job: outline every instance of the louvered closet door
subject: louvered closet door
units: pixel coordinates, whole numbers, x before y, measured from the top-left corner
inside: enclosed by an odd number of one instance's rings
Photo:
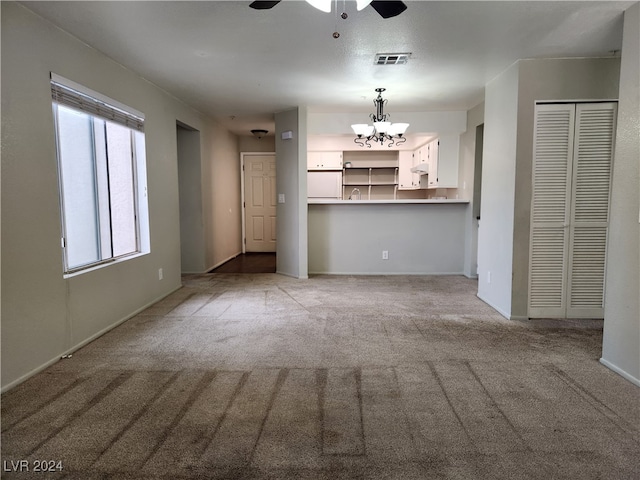
[[[603,306],[606,248],[609,214],[610,183],[615,133],[616,103],[598,103],[596,104],[577,104],[576,109],[576,129],[574,151],[574,167],[572,183],[572,204],[570,224],[570,241],[568,275],[567,318],[603,318]]]
[[[604,279],[609,210],[610,185],[615,129],[616,103],[537,105],[535,121],[529,284],[529,318],[603,318]]]
[[[568,230],[570,206],[575,106],[571,104],[537,105],[534,126],[533,179],[530,249],[529,288],[529,318],[564,317],[566,313],[567,260],[569,248],[569,239]]]

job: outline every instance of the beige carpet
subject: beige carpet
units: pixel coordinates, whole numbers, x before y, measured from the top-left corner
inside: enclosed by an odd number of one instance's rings
[[[317,276],[305,281],[272,274],[213,274],[184,277],[184,288],[79,351],[2,396],[2,478],[137,479],[582,479],[640,479],[640,390],[598,363],[603,322],[509,322],[476,298],[476,282],[462,277],[405,276],[383,277]],[[45,474],[33,472],[36,460],[59,460],[64,470]],[[26,460],[30,472],[16,472],[20,460]]]

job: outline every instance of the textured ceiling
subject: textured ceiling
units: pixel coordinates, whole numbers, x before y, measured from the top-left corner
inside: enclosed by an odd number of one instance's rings
[[[252,10],[248,1],[147,1],[139,2],[123,1],[21,2],[28,8],[201,111],[218,119],[234,132],[245,136],[250,128],[266,128],[273,132],[272,113],[303,105],[314,111],[371,111],[375,87],[386,87],[387,111],[457,110],[470,108],[482,100],[484,85],[519,58],[610,56],[621,47],[623,11],[633,2],[449,1],[405,1],[409,8],[398,17],[383,20],[370,6],[357,13],[354,1],[337,1],[332,13],[322,13],[304,2],[285,0],[270,10]],[[373,65],[376,52],[412,52],[407,65],[389,66]],[[345,21],[334,12],[337,4],[339,14],[346,10],[348,17]],[[339,39],[333,39],[333,31],[341,33]]]

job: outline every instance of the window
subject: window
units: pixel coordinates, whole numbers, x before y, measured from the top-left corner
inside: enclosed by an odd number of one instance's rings
[[[67,80],[52,74],[51,86],[56,138],[62,219],[64,272],[70,274],[130,256],[148,252],[148,235],[144,122],[142,114]]]

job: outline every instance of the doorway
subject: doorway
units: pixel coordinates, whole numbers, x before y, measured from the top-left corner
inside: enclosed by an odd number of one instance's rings
[[[276,164],[275,153],[241,153],[243,209],[243,253],[252,252],[276,252]]]
[[[200,131],[178,121],[176,126],[179,193],[180,225],[181,269],[182,273],[197,273],[205,270],[205,243],[204,229],[202,220],[203,216],[202,194]]]

